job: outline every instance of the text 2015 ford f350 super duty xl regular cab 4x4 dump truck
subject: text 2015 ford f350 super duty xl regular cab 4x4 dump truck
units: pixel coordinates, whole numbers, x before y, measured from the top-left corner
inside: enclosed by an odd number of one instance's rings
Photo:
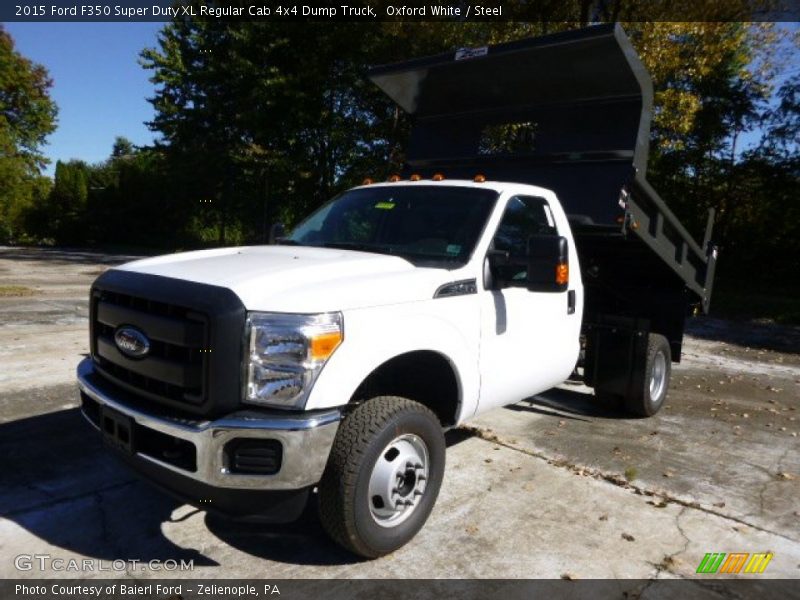
[[[123,459],[159,486],[203,508],[234,515],[287,521],[297,517],[315,492],[323,525],[335,540],[361,556],[376,557],[397,549],[415,535],[430,514],[441,485],[445,461],[444,430],[491,408],[514,403],[555,386],[577,371],[599,395],[620,397],[633,415],[648,416],[659,411],[667,392],[671,362],[679,360],[685,317],[694,308],[708,309],[716,253],[708,238],[699,247],[645,180],[652,93],[649,78],[619,26],[598,27],[374,68],[370,78],[415,118],[404,174],[384,183],[366,184],[339,195],[273,245],[209,250],[144,259],[109,270],[98,278],[91,289],[91,355],[78,366],[83,413]]]

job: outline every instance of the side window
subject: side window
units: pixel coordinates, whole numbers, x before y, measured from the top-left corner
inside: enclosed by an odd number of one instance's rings
[[[545,200],[537,197],[515,196],[508,203],[493,240],[493,249],[507,251],[509,255],[509,264],[502,266],[498,275],[507,282],[525,282],[527,271],[527,249],[529,236],[540,234],[557,234],[554,220],[549,206]]]

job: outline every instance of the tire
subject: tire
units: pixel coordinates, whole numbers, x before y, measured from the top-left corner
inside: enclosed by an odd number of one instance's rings
[[[625,399],[625,405],[628,412],[636,417],[649,417],[655,415],[662,407],[666,398],[670,380],[671,370],[671,352],[669,343],[663,335],[649,333],[644,370],[644,376],[638,380],[642,382],[639,388],[633,389]]]
[[[441,424],[435,414],[423,405],[405,398],[390,396],[380,396],[363,403],[345,418],[338,430],[325,471],[319,485],[319,514],[324,529],[335,542],[363,558],[376,558],[392,552],[409,542],[425,523],[437,499],[444,471],[446,448]],[[390,505],[393,499],[396,505],[394,511]]]

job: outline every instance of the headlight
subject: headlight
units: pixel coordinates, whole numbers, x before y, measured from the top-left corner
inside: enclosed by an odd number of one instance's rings
[[[248,317],[249,342],[248,347],[247,382],[245,392],[245,402],[279,408],[295,409],[303,407],[312,386],[323,366],[343,340],[343,321],[340,313],[326,313],[311,315],[295,314],[263,313],[251,312]]]

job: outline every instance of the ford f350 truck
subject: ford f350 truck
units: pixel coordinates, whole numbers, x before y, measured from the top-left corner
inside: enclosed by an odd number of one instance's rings
[[[652,96],[650,79],[619,26],[600,26],[490,47],[473,49],[372,69],[370,78],[414,118],[405,172],[342,193],[272,245],[205,250],[144,259],[108,270],[93,283],[90,301],[91,355],[77,367],[83,414],[121,458],[155,484],[199,507],[239,517],[283,521],[296,519],[314,494],[323,526],[338,543],[363,557],[378,557],[407,543],[428,519],[443,480],[446,431],[481,412],[532,397],[579,373],[598,396],[620,400],[634,416],[654,415],[666,399],[671,363],[679,361],[685,319],[692,310],[708,310],[716,253],[711,241],[711,217],[702,246],[697,244],[645,179]]]

